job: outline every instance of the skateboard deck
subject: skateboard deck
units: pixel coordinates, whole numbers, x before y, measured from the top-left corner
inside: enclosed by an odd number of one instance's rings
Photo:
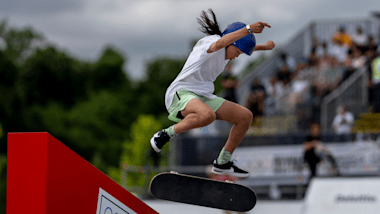
[[[228,182],[216,181],[214,180],[187,175],[170,172],[166,172],[155,175],[150,184],[150,192],[155,198],[177,202],[214,208],[225,210],[228,210],[240,212],[245,212],[250,210],[255,206],[257,198],[255,192],[251,189],[242,185]]]

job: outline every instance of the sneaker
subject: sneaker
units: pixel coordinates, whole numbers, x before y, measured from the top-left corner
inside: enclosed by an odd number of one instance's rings
[[[245,178],[249,176],[249,172],[243,170],[239,168],[232,162],[231,161],[227,163],[221,165],[217,164],[217,161],[215,160],[214,159],[212,171],[215,174],[225,174],[241,178]]]
[[[163,130],[160,131],[154,134],[150,141],[152,148],[158,153],[160,152],[162,148],[170,139],[169,135]]]

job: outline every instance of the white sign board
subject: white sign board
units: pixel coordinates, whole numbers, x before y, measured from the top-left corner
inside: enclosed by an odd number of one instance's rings
[[[308,175],[310,171],[306,168],[300,169],[300,166],[303,162],[303,157],[304,153],[302,145],[287,145],[285,146],[268,146],[246,147],[238,147],[234,152],[232,158],[237,160],[237,164],[246,170],[250,172],[250,177],[260,177],[281,176]],[[376,173],[380,170],[380,151],[379,146],[372,142],[360,143],[346,142],[348,143],[327,143],[325,144],[328,148],[338,164],[339,170],[342,175],[352,175]],[[329,175],[327,163],[322,161],[318,166],[317,173],[319,176],[324,175]]]
[[[370,214],[379,213],[380,209],[380,178],[376,177],[369,178],[314,178],[311,182],[306,194],[305,201],[301,214],[359,214]]]
[[[101,188],[99,188],[98,202],[96,214],[138,214],[132,210],[114,197]]]
[[[303,150],[302,145],[288,145],[284,146],[270,146],[248,147],[239,147],[235,150],[231,159],[236,159],[239,166],[246,170],[250,172],[250,177],[269,177],[279,175],[284,175],[291,176],[299,174],[298,167],[299,169],[299,164],[303,162]],[[302,173],[308,173],[306,168]]]

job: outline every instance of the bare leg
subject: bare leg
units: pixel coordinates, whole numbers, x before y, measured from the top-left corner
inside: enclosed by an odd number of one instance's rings
[[[222,105],[216,112],[216,119],[226,121],[234,124],[230,131],[228,139],[224,147],[225,150],[232,153],[240,143],[244,137],[249,128],[252,123],[253,117],[251,111],[244,107],[235,103],[229,101],[225,101]]]
[[[213,122],[216,118],[216,115],[214,111],[206,104],[199,100],[195,98],[191,100],[190,100],[188,104],[186,105],[185,109],[181,111],[181,113],[184,118],[183,120],[178,123],[174,126],[174,130],[177,134],[196,128],[198,128],[206,126]]]

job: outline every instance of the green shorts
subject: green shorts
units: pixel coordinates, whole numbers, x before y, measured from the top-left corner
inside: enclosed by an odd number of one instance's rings
[[[184,118],[181,118],[181,114],[178,113],[183,110],[184,110],[189,101],[193,99],[194,98],[196,98],[203,102],[213,109],[214,113],[218,110],[225,100],[226,99],[219,97],[214,98],[216,99],[209,99],[203,96],[198,95],[192,92],[178,90],[175,94],[171,105],[169,109],[169,114],[168,118],[173,121],[175,122],[179,122]]]

